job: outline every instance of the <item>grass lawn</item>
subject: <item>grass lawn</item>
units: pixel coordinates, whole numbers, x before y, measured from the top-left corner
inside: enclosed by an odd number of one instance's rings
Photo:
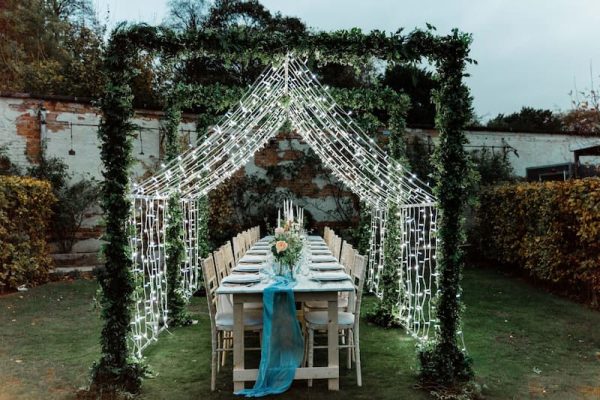
[[[464,282],[464,298],[467,305],[464,324],[465,339],[474,364],[478,382],[485,385],[484,394],[491,399],[519,399],[536,398],[559,399],[600,399],[600,313],[541,291],[515,278],[506,277],[494,270],[466,270]],[[51,283],[28,291],[0,297],[0,400],[17,399],[70,399],[77,388],[86,385],[90,365],[98,358],[99,315],[91,306],[96,287],[95,281],[79,281]],[[210,341],[205,299],[194,298],[190,309],[200,324],[163,333],[159,342],[145,352],[155,377],[145,380],[141,399],[232,399],[231,360],[218,377],[218,392],[210,393]],[[363,388],[356,388],[354,370],[342,369],[341,392],[329,393],[324,382],[318,382],[309,390],[304,382],[296,383],[281,399],[428,399],[429,395],[414,388],[417,367],[413,341],[401,332],[377,328],[364,323],[361,327],[361,345],[363,365]],[[369,296],[365,308],[373,303]]]

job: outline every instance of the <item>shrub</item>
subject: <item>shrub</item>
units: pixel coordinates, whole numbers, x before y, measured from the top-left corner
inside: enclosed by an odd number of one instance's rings
[[[61,251],[65,253],[70,252],[77,239],[77,233],[83,222],[85,213],[96,204],[100,194],[100,185],[93,179],[82,179],[72,184],[68,183],[72,176],[68,170],[68,165],[61,159],[56,157],[48,158],[42,157],[39,164],[28,168],[28,174],[35,178],[45,180],[51,183],[53,193],[57,200],[52,209],[53,216],[49,225],[52,238],[57,241]]]
[[[0,288],[16,289],[20,285],[34,285],[47,280],[50,260],[46,253],[46,230],[52,207],[55,201],[50,184],[45,182],[30,178],[7,176],[0,176]]]
[[[600,293],[600,178],[588,178],[563,182],[526,183],[505,185],[489,188],[483,191],[480,198],[480,206],[477,213],[477,228],[480,248],[484,256],[501,264],[518,266],[525,269],[535,278],[565,290],[570,294],[597,307]]]

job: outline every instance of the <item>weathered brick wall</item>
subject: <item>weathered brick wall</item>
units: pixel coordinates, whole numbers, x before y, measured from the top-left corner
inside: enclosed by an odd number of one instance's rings
[[[0,96],[0,146],[6,146],[12,161],[24,168],[38,162],[41,148],[39,111],[43,106],[47,111],[47,132],[46,149],[48,157],[56,156],[64,159],[73,174],[74,181],[83,177],[102,179],[97,127],[100,121],[98,109],[88,102],[74,99],[47,98],[42,99],[25,96]],[[524,176],[526,167],[553,164],[572,161],[572,149],[590,144],[598,143],[600,139],[570,135],[467,131],[469,150],[486,146],[500,148],[506,144],[517,150],[518,154],[510,153],[509,158],[517,175]],[[340,228],[357,215],[339,215],[339,200],[344,198],[355,203],[357,199],[326,176],[315,176],[310,164],[293,179],[279,181],[279,187],[290,189],[318,222],[317,226],[329,225]],[[135,133],[133,154],[134,158],[133,174],[136,179],[150,174],[159,167],[162,152],[160,128],[161,111],[137,110],[133,121],[139,128]],[[307,147],[300,137],[292,134],[279,136],[257,154],[244,168],[246,175],[264,176],[270,167],[291,163],[303,154]],[[98,239],[102,231],[100,210],[96,208],[88,214],[78,235],[79,241],[74,248],[74,252],[82,255],[78,262],[86,265],[101,245]],[[181,128],[182,143],[196,142],[194,115],[185,115]],[[434,130],[412,129],[408,133],[425,138],[430,137],[433,142],[437,141],[438,133]]]
[[[0,97],[0,146],[6,146],[12,161],[24,169],[38,162],[41,149],[41,130],[40,111],[42,107],[46,109],[46,156],[63,158],[75,181],[83,177],[101,180],[100,140],[97,135],[97,128],[100,121],[99,110],[88,102],[50,98],[40,99],[23,96]],[[355,200],[351,193],[340,189],[335,183],[335,178],[327,179],[315,177],[314,170],[308,165],[293,179],[280,181],[281,189],[288,188],[307,208],[318,222],[317,226],[343,226],[342,216],[337,213],[339,199],[345,197]],[[133,154],[134,158],[133,173],[135,180],[150,175],[158,168],[164,147],[161,141],[160,126],[161,112],[138,109],[132,122],[138,126],[133,143]],[[249,162],[239,174],[266,176],[266,168],[288,163],[302,156],[308,147],[296,135],[281,135],[274,139]],[[96,263],[96,254],[101,244],[99,240],[102,233],[102,218],[99,207],[94,207],[87,215],[77,236],[78,241],[73,248],[72,254],[56,256],[57,265],[92,265]],[[180,127],[182,143],[196,142],[195,115],[184,115],[184,121]],[[50,244],[50,249],[58,253],[58,246]]]
[[[102,167],[100,157],[100,142],[97,132],[100,116],[98,109],[89,102],[49,98],[41,99],[24,96],[0,97],[0,146],[5,146],[12,161],[24,170],[39,161],[41,146],[41,130],[42,126],[40,114],[42,107],[46,109],[46,156],[62,158],[66,163],[74,181],[84,178],[102,180]],[[162,113],[148,110],[138,110],[132,122],[140,128],[135,131],[133,176],[137,178],[147,175],[157,168],[163,150],[159,130]],[[82,226],[77,235],[78,241],[73,248],[72,255],[58,256],[57,264],[74,265],[93,265],[97,263],[96,256],[101,244],[99,239],[102,232],[100,208],[95,206],[86,214]],[[181,126],[182,132],[182,141],[196,141],[194,116],[184,115],[184,121]],[[54,243],[50,243],[49,250],[57,252],[59,247]]]

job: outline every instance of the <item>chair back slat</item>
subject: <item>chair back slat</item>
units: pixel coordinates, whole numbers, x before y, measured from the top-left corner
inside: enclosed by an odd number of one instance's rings
[[[232,269],[235,265],[236,264],[233,250],[231,242],[228,242],[222,246],[222,249],[226,266],[226,270],[228,275],[230,274]]]
[[[332,241],[332,245],[330,249],[334,257],[339,261],[340,259],[341,253],[342,241],[341,237],[338,236],[334,234],[333,237]]]
[[[342,246],[340,262],[345,268],[347,273],[350,274],[354,265],[355,259],[355,254],[353,246],[349,243],[344,240]]]
[[[354,254],[354,263],[351,276],[355,287],[354,295],[354,299],[351,298],[349,302],[349,312],[353,312],[358,317],[360,314],[362,298],[365,276],[367,260],[365,256],[360,255],[357,250]]]
[[[204,280],[205,289],[211,323],[214,323],[217,310],[217,302],[216,291],[218,287],[218,284],[214,260],[212,255],[210,255],[201,261],[202,269]]]
[[[215,267],[216,267],[217,280],[220,285],[223,279],[228,275],[225,260],[223,248],[222,247],[213,253]]]
[[[239,259],[245,254],[244,248],[243,239],[243,237],[239,234],[232,238],[234,256],[236,264],[238,261],[239,263]]]

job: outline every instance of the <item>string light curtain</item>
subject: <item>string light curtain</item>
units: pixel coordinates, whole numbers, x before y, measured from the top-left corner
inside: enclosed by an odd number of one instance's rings
[[[137,355],[165,329],[169,311],[166,307],[165,212],[169,195],[179,193],[184,216],[184,237],[186,256],[182,269],[184,291],[189,296],[198,288],[199,270],[196,243],[198,220],[196,201],[204,197],[248,162],[252,156],[272,139],[287,120],[293,128],[315,152],[334,175],[372,209],[368,282],[370,290],[380,295],[379,276],[383,268],[386,218],[389,204],[397,204],[402,230],[400,282],[399,315],[409,333],[419,339],[427,339],[430,326],[434,325],[431,301],[434,292],[436,229],[435,199],[429,187],[388,155],[353,121],[351,116],[334,101],[327,88],[321,85],[306,64],[288,55],[278,66],[269,67],[247,91],[234,109],[226,113],[218,123],[211,127],[203,140],[166,165],[154,176],[134,186],[131,196],[135,206],[130,222],[133,269],[137,282],[133,343]]]

